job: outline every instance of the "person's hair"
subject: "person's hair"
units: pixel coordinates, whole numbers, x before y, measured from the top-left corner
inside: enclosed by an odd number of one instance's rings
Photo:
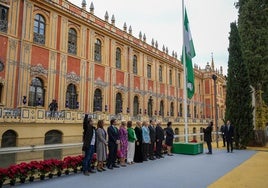
[[[168,127],[172,125],[172,122],[169,121],[167,124]]]
[[[113,125],[116,120],[117,119],[111,119],[110,122],[111,125]]]
[[[130,128],[132,127],[132,121],[128,121],[127,123],[127,127]]]
[[[211,120],[210,125],[211,126],[213,126],[213,122]]]
[[[103,120],[99,120],[97,124],[97,128],[103,128],[104,121]]]
[[[124,122],[123,120],[121,123],[122,126],[125,126],[126,124],[125,120]]]

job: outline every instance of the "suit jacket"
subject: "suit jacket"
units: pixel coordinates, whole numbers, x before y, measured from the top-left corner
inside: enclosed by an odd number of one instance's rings
[[[148,127],[150,131],[150,138],[151,142],[155,142],[156,138],[156,132],[155,128],[151,125]]]
[[[111,125],[110,125],[107,130],[108,136],[108,145],[116,144],[116,141],[119,140],[119,130],[115,127],[114,127]]]
[[[203,130],[204,134],[204,140],[207,142],[212,142],[211,134],[212,130],[212,126],[210,124],[208,127]]]
[[[156,139],[159,140],[163,141],[164,139],[164,131],[162,127],[158,125],[157,124],[155,131],[156,129]]]
[[[231,141],[233,139],[234,133],[234,126],[232,125],[231,124],[228,131],[228,125],[226,125],[225,129],[225,133],[226,141]]]
[[[86,126],[83,134],[83,145],[82,150],[84,151],[90,148],[88,147],[90,146],[93,135],[93,131],[94,127],[91,125],[87,125],[87,128]]]

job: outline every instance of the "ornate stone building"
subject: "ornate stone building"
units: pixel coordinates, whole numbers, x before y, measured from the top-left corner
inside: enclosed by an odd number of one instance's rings
[[[92,3],[88,12],[85,2],[81,0],[82,8],[78,7],[66,0],[0,0],[0,62],[0,132],[1,148],[13,146],[21,147],[28,146],[36,146],[54,143],[77,143],[81,142],[82,129],[81,124],[85,113],[90,114],[95,120],[104,118],[108,122],[112,116],[124,120],[140,120],[154,118],[163,122],[172,121],[177,133],[183,134],[184,130],[183,89],[183,67],[175,51],[170,55],[166,46],[158,50],[158,41],[152,40],[151,44],[146,43],[146,34],[140,33],[138,37],[133,36],[131,27],[127,28],[126,23],[121,30],[115,26],[115,19],[113,15],[110,22],[108,12],[103,19],[94,15],[94,7]],[[214,93],[212,75],[217,75],[217,105],[219,122],[223,117],[225,110],[225,78],[222,73],[222,67],[219,71],[214,68],[213,57],[212,62],[203,69],[195,66],[195,95],[191,100],[187,100],[187,107],[189,122],[189,133],[194,132],[215,118]],[[51,113],[49,106],[54,98],[57,102],[57,112]],[[67,150],[60,155],[79,153],[81,148]],[[49,153],[43,152],[32,158],[49,157]],[[25,159],[17,154],[15,158],[19,161]]]

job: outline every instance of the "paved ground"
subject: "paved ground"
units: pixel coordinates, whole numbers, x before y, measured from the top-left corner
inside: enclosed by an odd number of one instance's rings
[[[176,154],[173,156],[165,156],[165,158],[152,161],[148,161],[141,164],[135,164],[104,172],[93,174],[89,176],[85,176],[80,173],[76,174],[72,174],[55,178],[23,184],[17,184],[16,187],[27,188],[62,188],[60,187],[69,188],[77,187],[114,188],[176,188],[203,188],[207,187],[212,188],[230,188],[234,187],[239,188],[268,188],[268,147],[260,148],[250,148],[246,150],[234,150],[234,153],[227,153],[225,148],[221,148],[215,149],[215,145],[214,143],[213,155],[202,154],[196,155],[186,155]]]

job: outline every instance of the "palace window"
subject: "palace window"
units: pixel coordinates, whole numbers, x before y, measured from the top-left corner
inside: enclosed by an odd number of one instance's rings
[[[54,130],[50,130],[52,131],[48,131],[45,135],[45,145],[54,144],[61,144],[62,142],[62,133],[60,131]],[[62,149],[55,149],[51,150],[44,150],[44,160],[49,159],[62,159]]]
[[[151,96],[148,101],[148,116],[151,117],[152,117],[153,113],[153,100]]]
[[[159,69],[159,82],[162,82],[162,66],[160,64]]]
[[[101,53],[101,45],[102,45],[100,40],[98,39],[96,39],[94,53],[94,60],[98,62],[101,62],[102,58]]]
[[[98,111],[102,111],[102,93],[100,89],[96,89],[94,93],[94,101],[93,112]]]
[[[182,74],[178,73],[178,88],[181,88],[181,75]]]
[[[75,109],[79,108],[79,104],[77,100],[77,96],[78,96],[76,89],[76,86],[73,84],[69,84],[67,88],[66,99],[66,107],[71,109]]]
[[[174,116],[174,104],[175,103],[171,102],[170,107],[170,115],[173,116]]]
[[[0,103],[2,103],[2,99],[3,91],[3,85],[4,84],[0,83]]]
[[[3,133],[1,140],[1,148],[12,147],[16,147],[17,139],[17,135],[15,131],[11,130],[7,130],[7,131]],[[9,167],[11,164],[15,164],[16,157],[16,153],[11,153],[9,154],[1,154],[0,157],[1,164],[0,167],[3,168]]]
[[[147,67],[147,77],[150,78],[151,78],[151,65],[148,64]]]
[[[44,95],[45,93],[43,81],[40,78],[36,77],[32,79],[29,90],[29,98],[28,105],[31,106],[44,106]]]
[[[122,113],[122,109],[123,111],[122,106],[123,100],[122,102],[122,97],[121,93],[117,93],[116,96],[116,106],[115,113],[117,114]]]
[[[8,27],[8,8],[4,6],[0,5],[0,32],[4,32],[7,33]]]
[[[161,99],[160,104],[160,110],[159,115],[163,117],[164,117],[164,103]]]
[[[169,72],[169,84],[172,85],[172,69],[170,69]]]
[[[43,16],[39,14],[37,14],[35,15],[34,24],[34,37],[33,41],[36,43],[41,44],[45,44],[45,20]]]
[[[133,116],[137,116],[139,113],[139,101],[138,96],[136,96],[134,97],[133,106]]]
[[[120,48],[116,48],[116,68],[121,69],[121,49]]]
[[[182,117],[183,108],[182,103],[180,103],[179,108],[179,116]]]
[[[70,27],[68,34],[68,53],[75,55],[77,54],[77,33],[75,29],[71,28]]]
[[[137,57],[135,54],[133,57],[133,73],[137,75],[138,71],[137,62]]]

